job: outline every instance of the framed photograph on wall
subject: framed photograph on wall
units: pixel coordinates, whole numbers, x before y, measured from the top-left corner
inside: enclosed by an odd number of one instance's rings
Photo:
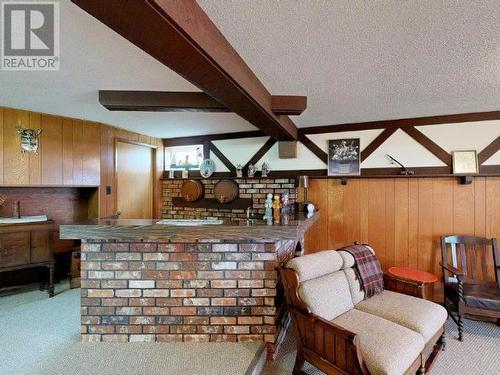
[[[462,150],[458,151],[453,151],[452,154],[453,174],[478,174],[479,170],[478,159],[476,150]]]
[[[331,176],[356,175],[360,174],[360,138],[352,138],[348,139],[344,139],[328,140],[328,175]]]

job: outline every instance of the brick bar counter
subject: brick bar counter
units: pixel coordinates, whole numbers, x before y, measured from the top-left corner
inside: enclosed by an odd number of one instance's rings
[[[136,341],[169,341],[225,342],[266,341],[268,358],[273,358],[290,319],[284,308],[284,299],[277,270],[280,265],[295,255],[296,251],[302,249],[304,233],[317,218],[317,214],[310,218],[294,216],[285,223],[268,225],[263,221],[241,222],[226,222],[220,225],[208,225],[192,227],[157,224],[151,220],[103,220],[71,225],[61,225],[61,239],[82,239],[81,270],[81,337],[83,341],[131,342]]]

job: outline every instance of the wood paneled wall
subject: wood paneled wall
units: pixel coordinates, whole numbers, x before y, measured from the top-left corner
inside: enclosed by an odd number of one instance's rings
[[[368,243],[373,246],[385,270],[393,265],[417,267],[432,272],[441,277],[439,236],[454,233],[500,238],[500,177],[476,177],[471,185],[460,185],[455,178],[436,178],[384,178],[348,179],[347,185],[342,185],[338,179],[313,179],[309,191],[309,199],[320,209],[320,218],[307,234],[305,246],[307,252],[339,248],[357,241]],[[442,288],[440,282],[435,285],[434,300],[442,300]],[[488,259],[493,279],[492,258]]]
[[[156,156],[157,167],[156,172],[156,186],[157,202],[160,202],[161,187],[159,179],[163,171],[163,149],[161,140],[98,123],[9,108],[0,108],[0,186],[45,186],[60,187],[64,186],[87,187],[91,186],[99,188],[99,216],[106,216],[116,212],[116,188],[114,178],[114,138],[120,138],[143,143],[157,147]],[[16,131],[16,126],[41,129],[39,152],[35,154],[21,154],[19,136]],[[106,186],[111,186],[111,194],[106,194]],[[161,212],[158,204],[157,211],[158,218]]]

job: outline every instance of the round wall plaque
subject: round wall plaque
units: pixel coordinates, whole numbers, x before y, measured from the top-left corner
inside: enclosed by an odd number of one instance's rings
[[[215,169],[215,164],[213,160],[209,159],[205,159],[201,162],[200,167],[200,173],[203,178],[207,178],[211,176],[214,173]]]

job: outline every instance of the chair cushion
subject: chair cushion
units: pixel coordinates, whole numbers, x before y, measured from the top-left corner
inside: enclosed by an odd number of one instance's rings
[[[422,299],[386,290],[372,297],[357,304],[355,308],[361,311],[372,314],[391,321],[421,334],[425,342],[432,338],[443,325],[447,318],[447,312],[445,308],[435,303]]]
[[[464,299],[467,306],[484,309],[500,311],[500,289],[495,287],[486,285],[464,283]],[[458,300],[458,283],[448,283],[446,289],[446,293],[451,295],[454,299]]]
[[[355,309],[353,309],[332,320],[332,322],[358,335],[360,342],[360,349],[369,371],[373,375],[402,375],[409,368],[418,357],[424,348],[424,342],[421,335],[409,329],[377,316]]]
[[[364,300],[365,295],[364,291],[361,287],[360,282],[353,268],[347,268],[342,270],[345,273],[349,286],[353,303],[355,305]]]
[[[299,282],[301,282],[316,278],[340,270],[342,267],[343,261],[341,256],[335,250],[327,250],[291,259],[286,265],[287,268],[294,269],[297,273],[299,278]]]
[[[345,274],[341,271],[337,271],[317,278],[305,281],[300,284],[298,292],[300,297],[309,307],[311,312],[327,320],[330,320],[354,307]]]

